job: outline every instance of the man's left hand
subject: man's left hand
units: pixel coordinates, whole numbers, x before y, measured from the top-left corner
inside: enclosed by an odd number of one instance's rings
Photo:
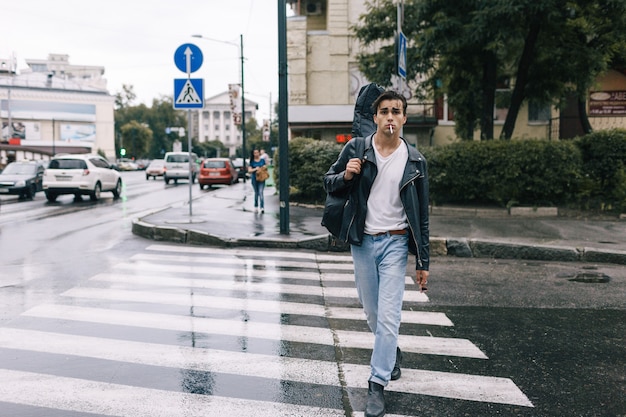
[[[424,292],[427,291],[427,287],[428,281],[429,271],[423,270],[417,270],[416,273],[416,281],[420,288],[420,292]]]

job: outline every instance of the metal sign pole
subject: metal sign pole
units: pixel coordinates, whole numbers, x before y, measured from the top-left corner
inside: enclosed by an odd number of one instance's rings
[[[192,125],[191,116],[191,109],[188,109],[187,118],[188,116],[188,128],[187,133],[188,137],[189,171],[189,216],[191,220],[192,214],[192,196],[193,174],[193,166],[192,164],[196,162],[192,160],[192,152],[191,129]]]

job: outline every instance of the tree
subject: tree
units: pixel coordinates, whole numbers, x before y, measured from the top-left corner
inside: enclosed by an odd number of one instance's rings
[[[167,151],[171,151],[174,141],[180,138],[177,130],[172,128],[179,128],[183,127],[186,129],[188,125],[186,116],[186,112],[174,109],[173,104],[173,98],[168,96],[162,96],[158,99],[154,99],[151,107],[145,116],[145,122],[149,125],[153,132],[153,139],[148,147],[148,155],[152,158],[162,158]]]
[[[152,132],[151,137],[146,147],[141,155],[137,155],[137,157],[157,158],[162,158],[165,152],[172,150],[172,146],[174,141],[179,138],[177,129],[165,130],[169,128],[187,127],[186,114],[187,113],[173,109],[172,97],[163,96],[158,99],[154,99],[151,107],[147,107],[144,103],[134,106],[129,105],[129,100],[120,100],[123,105],[115,109],[115,129],[119,156],[119,148],[123,135],[121,128],[129,123],[134,122],[147,125]],[[125,93],[132,92],[132,86],[124,86]],[[119,93],[115,96],[122,96],[125,94]],[[124,145],[129,145],[124,138]]]
[[[246,158],[250,157],[250,155],[253,149],[259,149],[265,146],[262,140],[262,132],[257,124],[256,119],[251,117],[246,119]],[[237,152],[238,156],[242,154],[242,149],[240,148]],[[241,125],[237,127],[241,132]]]
[[[132,102],[136,99],[136,95],[134,91],[134,87],[132,85],[122,84],[122,92],[117,92],[115,96],[115,108],[118,109],[124,108],[130,106]]]
[[[553,1],[533,2],[526,4],[522,28],[525,34],[523,51],[519,59],[509,111],[501,135],[502,139],[511,139],[518,112],[524,99],[528,99],[559,104],[570,94],[574,94],[577,99],[581,121],[587,133],[592,130],[586,114],[586,102],[588,92],[599,75],[609,69],[611,64],[623,53],[626,40],[626,2],[618,0],[580,0],[568,2]]]
[[[200,143],[194,142],[192,147],[194,153],[201,157],[211,158],[214,157],[228,157],[228,149],[221,141],[217,140],[205,142]]]
[[[493,112],[496,101],[496,86],[505,80],[512,81],[513,88],[501,137],[509,139],[513,133],[520,107],[525,100],[548,104],[560,104],[573,90],[584,104],[589,87],[624,48],[626,25],[626,3],[622,0],[575,0],[567,2],[556,0],[518,0],[491,2],[472,0],[453,2],[446,0],[406,0],[403,30],[408,39],[407,64],[407,77],[413,80],[419,73],[427,78],[416,95],[421,96],[425,91],[434,96],[446,94],[451,107],[455,110],[456,131],[461,138],[472,139],[475,126],[480,126],[482,139],[493,138]],[[393,39],[395,32],[396,6],[392,0],[383,0],[366,3],[367,12],[352,29],[357,37],[367,49],[358,56],[360,70],[370,80],[388,87],[395,67]]]
[[[148,127],[135,121],[131,121],[121,127],[121,131],[124,148],[127,149],[127,156],[134,159],[143,158],[148,144],[152,138],[152,130]]]

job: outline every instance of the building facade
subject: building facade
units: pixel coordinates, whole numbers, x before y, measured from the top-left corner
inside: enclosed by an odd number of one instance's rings
[[[234,123],[229,92],[227,91],[205,99],[204,108],[193,113],[192,124],[198,132],[192,132],[192,137],[196,136],[199,142],[205,142],[218,140],[228,148],[228,155],[220,155],[223,157],[234,157],[237,148],[242,146],[242,137],[240,127]],[[247,122],[256,117],[257,102],[245,99],[245,120]]]
[[[10,63],[0,74],[0,117],[2,121],[0,164],[4,165],[14,159],[19,159],[19,155],[33,155],[37,154],[41,157],[32,159],[46,159],[55,153],[66,152],[73,153],[100,152],[110,159],[115,159],[114,131],[114,97],[109,94],[106,88],[106,81],[103,77],[104,67],[69,65],[68,55],[50,54],[47,60],[26,60],[29,67],[18,72],[15,69],[14,60],[2,60]]]

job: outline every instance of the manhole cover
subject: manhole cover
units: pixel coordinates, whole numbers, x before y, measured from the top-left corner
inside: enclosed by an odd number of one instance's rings
[[[606,283],[610,281],[610,277],[603,273],[597,272],[599,273],[587,272],[582,272],[575,275],[567,280],[575,282],[592,283]]]

